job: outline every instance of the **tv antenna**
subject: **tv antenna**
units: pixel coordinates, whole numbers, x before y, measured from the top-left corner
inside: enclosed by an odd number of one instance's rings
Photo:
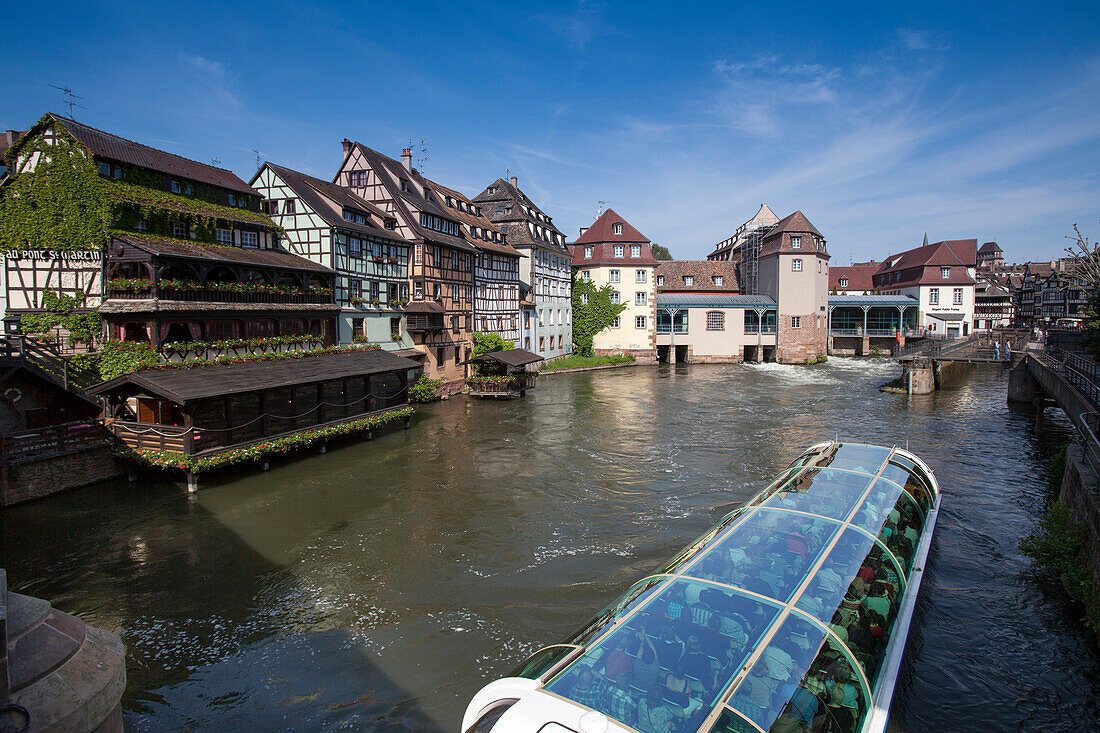
[[[215,157],[211,158],[211,165],[215,166],[216,167],[221,165],[221,163],[220,159],[219,159]]]
[[[425,168],[425,164],[429,157],[427,154],[426,140],[422,139],[419,142],[419,146],[414,145],[414,143],[410,138],[409,145],[410,150],[416,148],[417,152],[416,162],[418,171],[423,175]]]
[[[602,200],[598,201],[598,206],[597,219],[601,215],[603,211],[604,205],[609,203],[609,201]]]
[[[84,100],[85,98],[79,95],[74,94],[71,88],[67,87],[50,84],[47,86],[60,90],[63,94],[66,100],[62,103],[67,105],[69,109],[69,117],[75,119],[73,112],[74,108],[88,109],[85,106],[74,101],[75,99]]]
[[[261,154],[259,150],[255,149],[250,150],[256,154],[256,163],[257,171],[261,167],[262,161]]]

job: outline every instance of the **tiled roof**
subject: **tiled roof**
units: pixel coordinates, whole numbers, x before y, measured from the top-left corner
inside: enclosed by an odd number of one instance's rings
[[[562,245],[545,239],[531,233],[528,225],[540,226],[554,238],[559,236],[564,242],[564,234],[552,223],[552,219],[531,201],[517,186],[499,178],[472,200],[482,206],[482,211],[499,227],[506,232],[508,243],[516,247],[535,246],[559,254],[568,255],[567,249]]]
[[[660,292],[669,292],[684,291],[727,292],[736,293],[739,289],[736,264],[728,261],[700,261],[673,260],[669,261],[658,261],[654,273],[655,277],[663,277],[663,282],[657,286]],[[686,275],[693,278],[693,285],[687,285],[684,279]],[[723,277],[721,286],[715,283],[715,277]]]
[[[419,216],[414,214],[412,210],[421,211],[454,221],[459,221],[453,209],[447,208],[430,199],[423,197],[420,192],[425,186],[430,189],[435,187],[434,183],[424,178],[414,169],[410,171],[400,162],[360,143],[354,142],[354,147],[359,153],[375,170],[399,213],[401,218],[419,238],[439,243],[467,252],[476,251],[476,248],[464,239],[423,227],[420,223]],[[415,192],[403,191],[397,182],[402,179],[415,183],[419,190]]]
[[[996,242],[987,242],[982,245],[978,250],[978,254],[986,254],[998,252],[1003,252],[1003,250],[998,246]]]
[[[941,241],[892,255],[884,261],[874,276],[877,287],[903,287],[924,284],[940,284],[944,285],[973,284],[975,280],[967,273],[967,268],[976,266],[977,239]],[[940,271],[941,267],[951,267],[950,276],[942,279]]]
[[[774,299],[766,295],[757,295],[716,292],[684,293],[661,293],[656,294],[656,306],[713,307],[734,307],[751,308],[755,307],[776,308],[776,303]]]
[[[878,263],[870,265],[835,266],[829,269],[829,290],[862,290],[869,291],[873,289],[873,276],[879,267]],[[847,279],[847,285],[840,285],[841,279]]]
[[[582,267],[602,265],[655,265],[657,261],[652,254],[651,247],[648,242],[640,243],[625,242],[621,244],[613,243],[576,244],[568,245],[568,249],[572,252],[572,267]],[[640,246],[640,257],[632,258],[630,254],[632,245]],[[622,256],[615,256],[615,246],[620,246],[624,249]],[[592,249],[592,257],[585,257],[585,251],[588,247]]]
[[[135,235],[123,233],[112,233],[112,240],[119,240],[151,254],[264,267],[313,271],[328,274],[334,273],[331,269],[305,258],[282,250],[266,249],[252,249],[216,244],[168,238]]]
[[[797,233],[809,233],[814,234],[819,237],[823,236],[809,221],[799,209],[780,220],[769,233],[764,237],[766,241],[784,232]]]
[[[475,213],[481,209],[464,195],[459,192],[424,178],[435,193],[444,193],[442,204],[453,218],[457,219],[466,226],[465,233],[470,244],[485,252],[490,252],[506,256],[519,257],[519,253],[506,242],[494,242],[473,235],[471,227],[500,234],[502,230],[484,213]],[[458,207],[458,204],[465,204],[473,208],[474,213]]]
[[[615,242],[642,243],[649,244],[650,240],[641,233],[612,209],[609,208],[601,214],[593,224],[581,235],[577,239],[573,244],[594,244],[604,242]],[[614,224],[622,224],[621,234],[614,234]]]
[[[231,171],[216,167],[135,142],[97,129],[55,113],[48,113],[47,117],[61,126],[89,150],[95,156],[142,167],[169,175],[216,186],[230,190],[256,195],[256,191]]]
[[[384,222],[393,217],[348,189],[294,170],[268,162],[263,164],[279,175],[280,179],[300,197],[323,219],[332,226],[374,235],[399,241],[403,239],[397,232],[384,228]],[[368,215],[370,223],[364,224],[348,221],[343,218],[343,208],[350,208]]]
[[[166,313],[236,312],[241,311],[326,312],[341,311],[341,306],[334,303],[309,303],[291,304],[269,303],[241,303],[182,301],[159,299],[124,299],[108,298],[96,310],[101,314]]]

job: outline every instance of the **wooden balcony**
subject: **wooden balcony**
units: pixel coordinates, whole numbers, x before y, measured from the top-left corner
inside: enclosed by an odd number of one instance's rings
[[[486,399],[512,399],[524,396],[526,392],[534,388],[536,381],[536,374],[511,376],[499,381],[490,381],[483,378],[472,377],[467,379],[470,396]]]
[[[331,293],[300,292],[295,293],[255,292],[240,292],[216,288],[184,289],[163,288],[157,287],[144,289],[109,289],[107,297],[113,299],[156,299],[187,302],[214,303],[234,303],[309,304],[327,304],[335,302]]]

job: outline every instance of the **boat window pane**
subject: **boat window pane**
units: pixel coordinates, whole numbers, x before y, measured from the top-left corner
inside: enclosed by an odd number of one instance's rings
[[[834,521],[765,508],[761,508],[724,536],[712,543],[699,559],[683,571],[686,575],[740,587],[785,603],[800,584],[820,553],[841,525]]]
[[[881,545],[866,533],[850,528],[840,537],[796,603],[796,607],[825,624],[848,625],[859,620],[862,601],[870,591],[871,585],[877,582],[885,586],[891,599],[898,599],[904,589],[901,571]]]
[[[790,464],[790,468],[803,466],[811,462],[825,450],[823,449],[814,450],[808,451]]]
[[[853,733],[858,729],[869,707],[869,692],[860,682],[852,659],[841,645],[836,644],[820,627],[791,614],[783,623],[747,676],[739,684],[729,702],[730,706],[766,730],[799,731],[810,730],[813,721],[821,716],[826,723],[823,729],[840,733]]]
[[[633,606],[638,603],[642,603],[654,590],[659,583],[667,578],[664,576],[650,576],[640,581],[633,586],[617,600],[607,606],[569,638],[562,643],[582,646],[595,637]]]
[[[874,477],[861,473],[832,469],[804,468],[793,472],[778,486],[764,503],[765,507],[789,509],[821,515],[842,521],[848,516],[866,491]]]
[[[709,530],[675,556],[670,562],[657,572],[661,574],[675,574],[678,569],[689,561],[711,541],[716,536],[732,524],[749,509],[741,508],[726,515],[720,523]]]
[[[708,729],[708,733],[759,733],[759,729],[736,711],[726,708],[722,712],[713,725]],[[792,733],[799,732],[804,729],[799,728],[792,728]]]
[[[576,650],[576,647],[568,646],[551,646],[537,652],[511,673],[508,677],[518,677],[530,679],[536,679],[540,677],[557,663]]]
[[[678,579],[665,586],[643,606],[548,683],[545,689],[590,707],[646,733],[693,731],[698,727],[779,614],[779,607],[737,592],[686,579]]]
[[[877,446],[854,444],[832,444],[808,464],[820,467],[842,468],[875,475],[891,453],[891,449]]]
[[[896,484],[885,479],[879,479],[854,519],[854,524],[879,537],[880,541],[890,549],[898,559],[907,578],[913,555],[925,520],[913,499]]]
[[[934,500],[931,486],[924,476],[922,471],[916,470],[899,463],[895,460],[891,460],[881,475],[901,485],[916,499],[925,515],[931,510]]]

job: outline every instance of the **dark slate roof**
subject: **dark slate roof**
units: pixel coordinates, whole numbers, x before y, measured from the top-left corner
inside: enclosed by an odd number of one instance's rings
[[[996,242],[985,242],[978,250],[978,254],[986,254],[999,252],[1003,252],[1003,251]]]
[[[482,206],[482,211],[499,227],[506,228],[507,242],[515,247],[534,246],[559,254],[568,256],[568,252],[564,245],[552,242],[532,234],[528,227],[528,223],[541,227],[564,240],[564,235],[552,222],[552,217],[547,215],[526,196],[521,189],[507,181],[499,178],[472,200]]]
[[[517,348],[509,350],[490,352],[481,355],[470,359],[467,363],[491,361],[495,361],[509,366],[518,367],[544,360],[543,357],[523,349]]]
[[[688,291],[725,292],[739,292],[737,276],[737,264],[731,261],[698,261],[672,260],[670,261],[658,261],[654,272],[654,276],[664,276],[663,283],[657,286],[661,292]],[[723,285],[715,285],[714,276],[723,276]],[[687,285],[684,280],[684,276],[692,276],[694,280],[692,285]]]
[[[458,222],[453,210],[445,207],[417,192],[402,191],[396,181],[403,178],[413,183],[421,190],[426,186],[430,189],[434,188],[435,184],[421,176],[415,169],[411,171],[405,168],[404,164],[364,145],[355,141],[354,146],[363,157],[376,171],[401,217],[414,232],[422,239],[440,243],[464,251],[473,252],[477,249],[460,237],[456,237],[421,226],[418,214],[414,215],[413,210],[421,211]]]
[[[141,144],[97,129],[55,113],[47,113],[48,117],[61,126],[89,150],[95,156],[142,167],[182,178],[258,196],[256,191],[232,172]]]
[[[407,313],[445,313],[445,310],[441,304],[433,300],[415,300],[408,303],[403,310]]]
[[[111,235],[113,240],[120,240],[150,254],[240,264],[261,267],[315,271],[330,274],[334,273],[331,269],[304,257],[281,250],[267,249],[249,249],[231,246],[177,239],[140,236],[118,232]]]
[[[89,391],[95,394],[107,394],[130,385],[182,405],[188,404],[198,400],[318,382],[347,377],[420,368],[418,363],[382,350],[350,350],[343,353],[332,353],[295,358],[190,368],[141,371],[125,375],[96,386]]]
[[[346,188],[267,161],[264,165],[269,168],[315,212],[327,223],[332,226],[378,236],[397,241],[404,241],[396,231],[386,229],[384,225],[385,221],[394,218],[378,207],[362,198]],[[368,216],[372,223],[366,224],[347,221],[343,216],[343,208],[353,209]]]
[[[620,242],[649,244],[650,240],[641,233],[615,211],[609,208],[601,214],[593,224],[581,235],[575,240],[574,244],[593,244],[605,242],[622,243]],[[617,235],[613,233],[613,225],[617,223],[622,224],[622,233]]]
[[[468,204],[475,212],[480,210],[480,206],[475,204],[464,195],[457,191],[422,177],[435,194],[441,193],[442,204],[448,212],[449,216],[460,221],[466,228],[465,232],[470,244],[483,251],[519,258],[521,254],[508,244],[506,238],[501,242],[488,241],[480,237],[474,237],[471,227],[501,234],[499,227],[488,217],[483,213],[474,213],[452,206],[450,202]]]

